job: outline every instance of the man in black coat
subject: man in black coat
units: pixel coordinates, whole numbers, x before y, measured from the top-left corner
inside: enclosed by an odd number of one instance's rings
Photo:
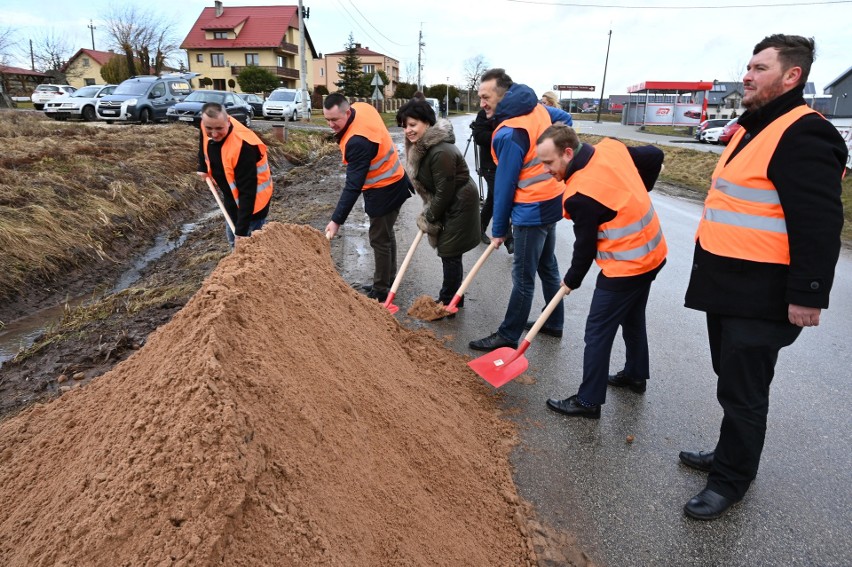
[[[497,166],[494,162],[491,152],[491,145],[493,133],[496,126],[493,119],[487,118],[485,110],[481,109],[470,126],[478,155],[478,169],[477,174],[486,179],[487,195],[480,212],[481,241],[485,244],[490,244],[490,238],[486,235],[485,231],[493,216],[494,198],[493,194],[496,170]],[[514,250],[514,241],[510,224],[505,244],[508,253],[512,254]]]
[[[756,475],[765,438],[770,386],[779,350],[795,342],[803,327],[818,326],[821,310],[827,308],[839,252],[843,213],[840,187],[848,149],[834,126],[806,106],[802,93],[814,58],[814,40],[796,36],[771,35],[756,45],[743,80],[745,111],[738,120],[743,129],[735,135],[715,169],[696,237],[693,267],[685,302],[686,306],[706,313],[712,365],[718,377],[717,398],[724,411],[719,440],[713,452],[681,452],[680,459],[686,465],[709,473],[706,488],[686,503],[684,512],[694,519],[711,520],[722,516],[731,506],[742,499]]]

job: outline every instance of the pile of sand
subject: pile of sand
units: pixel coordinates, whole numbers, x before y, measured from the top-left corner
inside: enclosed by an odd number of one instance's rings
[[[535,564],[538,535],[525,518],[513,484],[507,456],[515,437],[510,425],[498,418],[488,388],[466,367],[464,359],[443,348],[429,333],[407,331],[379,304],[355,293],[335,272],[324,235],[310,228],[272,223],[226,258],[182,311],[150,337],[145,347],[107,374],[49,404],[32,408],[0,425],[0,564],[6,566],[68,565],[153,566],[178,565],[482,566]]]

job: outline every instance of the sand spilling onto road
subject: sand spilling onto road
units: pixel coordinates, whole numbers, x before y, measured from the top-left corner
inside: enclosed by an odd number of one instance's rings
[[[405,330],[380,304],[354,292],[335,272],[324,235],[307,227],[271,223],[221,262],[190,302],[168,323],[151,335],[143,348],[108,373],[46,405],[34,407],[0,424],[0,562],[4,566],[62,565],[164,566],[173,565],[485,566],[534,564],[544,554],[543,530],[531,520],[514,487],[507,455],[515,440],[513,427],[498,417],[492,394],[465,365],[464,359],[441,346],[429,333]]]

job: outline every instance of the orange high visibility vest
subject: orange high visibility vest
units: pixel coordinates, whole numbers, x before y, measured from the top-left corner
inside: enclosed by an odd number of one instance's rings
[[[234,168],[238,161],[243,141],[257,147],[260,153],[260,158],[256,164],[257,178],[257,192],[253,213],[261,211],[270,201],[273,190],[271,174],[267,159],[267,147],[253,131],[247,128],[233,118],[229,116],[229,120],[233,127],[223,144],[221,150],[221,156],[224,172],[234,199],[239,207],[239,191],[236,185]],[[208,174],[212,173],[208,151],[209,138],[205,130],[201,127],[205,160],[207,164]]]
[[[563,199],[563,215],[570,220],[570,216],[564,209],[564,201],[578,193],[588,196],[616,212],[615,218],[599,226],[596,261],[606,277],[626,277],[646,273],[658,267],[666,258],[667,246],[660,223],[643,182],[624,144],[611,139],[604,139],[595,148],[594,154],[586,166],[572,174],[565,184],[566,190]]]
[[[499,130],[504,127],[519,128],[524,130],[528,133],[530,140],[530,147],[524,158],[523,163],[514,197],[514,203],[534,203],[547,201],[561,195],[565,187],[545,171],[536,154],[536,142],[539,137],[552,123],[549,113],[538,103],[534,110],[527,115],[511,118],[503,122],[497,127],[492,135],[492,147],[491,151],[495,164],[499,165],[497,156],[493,148],[493,140]]]
[[[375,158],[371,161],[368,173],[361,191],[388,186],[402,179],[404,172],[395,147],[381,117],[374,107],[366,103],[352,103],[351,108],[355,110],[355,117],[348,127],[339,143],[345,164],[349,163],[346,157],[346,144],[352,136],[359,135],[379,145],[379,149]]]
[[[704,249],[716,255],[758,262],[790,265],[790,257],[788,237],[785,217],[776,188],[767,176],[768,165],[783,134],[798,119],[815,111],[801,104],[775,120],[750,141],[732,160],[728,160],[745,133],[745,129],[738,130],[723,153],[712,175],[712,184],[705,201],[704,210],[695,237]]]

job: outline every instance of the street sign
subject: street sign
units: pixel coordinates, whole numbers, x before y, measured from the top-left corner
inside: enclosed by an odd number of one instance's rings
[[[378,86],[375,86],[372,95],[372,100],[384,100],[383,94],[382,93]]]
[[[585,91],[592,92],[596,90],[595,86],[581,85],[554,85],[552,89],[559,91]]]
[[[379,87],[384,85],[383,81],[378,73],[375,73],[373,78],[371,82],[371,86],[374,86]]]

